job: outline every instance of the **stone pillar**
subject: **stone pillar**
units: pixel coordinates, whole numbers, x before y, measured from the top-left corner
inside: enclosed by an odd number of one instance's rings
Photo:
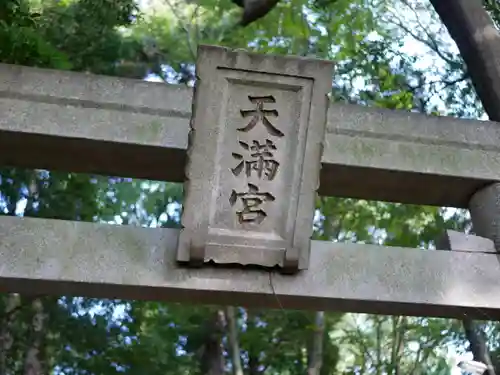
[[[477,191],[472,197],[469,203],[469,208],[472,220],[474,232],[479,236],[492,239],[498,252],[500,249],[500,183],[493,183]]]

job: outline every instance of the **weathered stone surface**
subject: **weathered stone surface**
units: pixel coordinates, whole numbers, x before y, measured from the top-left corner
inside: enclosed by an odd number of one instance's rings
[[[467,234],[452,230],[446,230],[440,238],[436,242],[436,247],[441,250],[447,250],[467,252],[490,253],[495,254],[496,250],[493,241],[490,239],[471,234]]]
[[[493,240],[496,249],[500,251],[500,183],[495,183],[489,185],[478,191],[473,195],[470,201],[469,208],[473,225],[474,232],[483,237]]]
[[[109,297],[156,299],[256,306],[396,314],[428,315],[500,319],[500,294],[496,284],[500,270],[497,253],[491,253],[491,242],[477,237],[465,237],[448,231],[448,244],[460,242],[453,251],[433,251],[312,241],[310,269],[292,278],[257,270],[185,269],[176,264],[178,232],[173,230],[109,226],[51,220],[39,220],[2,217],[0,221],[0,291],[31,292],[35,289],[41,293]],[[182,181],[192,92],[188,89],[132,80],[0,65],[0,164],[6,164]],[[471,196],[470,208],[477,234],[499,241],[499,187],[495,184],[482,188],[500,179],[499,127],[497,123],[440,118],[333,103],[329,109],[321,188],[324,194],[467,207]],[[236,101],[241,93],[241,77],[233,75],[230,101]],[[270,264],[283,262],[282,251],[264,254]],[[232,253],[219,253],[223,262],[235,260]],[[207,210],[207,201],[200,205],[201,210]],[[213,141],[218,138],[211,134],[207,139]]]
[[[278,265],[290,271],[307,268],[316,194],[319,183],[320,164],[328,104],[327,94],[331,91],[332,62],[268,55],[260,55],[210,46],[200,46],[198,50],[197,73],[186,174],[184,210],[182,220],[183,229],[179,241],[179,261],[250,264],[272,267]]]
[[[0,165],[5,165],[79,172],[97,173],[130,177],[170,180],[167,176],[175,176],[175,170],[169,171],[161,161],[180,166],[178,170],[180,181],[185,160],[190,113],[191,91],[183,87],[128,79],[0,64],[0,150]]]
[[[408,203],[436,205],[466,208],[473,193],[492,181],[500,181],[500,148],[498,144],[500,137],[500,125],[494,122],[466,120],[449,117],[435,116],[348,104],[332,103],[328,112],[328,116],[320,194]]]
[[[102,108],[126,111],[132,111],[178,118],[190,118],[192,90],[184,86],[168,85],[161,83],[139,80],[73,72],[48,69],[43,69],[5,64],[0,64],[0,99],[5,97],[30,100],[34,102],[50,103],[91,108]]]
[[[188,87],[79,73],[14,66],[0,64],[0,150],[0,165],[6,165],[86,172],[180,182],[184,181],[185,152],[191,114],[192,90]],[[497,141],[500,137],[499,123],[433,116],[337,103],[332,103],[329,108],[319,192],[323,195],[458,207],[468,207],[470,197],[478,190],[492,182],[500,180],[500,149]]]
[[[497,286],[500,267],[497,254],[476,253],[456,251],[437,251],[318,241],[312,241],[310,268],[292,277],[255,269],[225,269],[208,267],[193,269],[178,266],[176,259],[176,247],[179,230],[122,226],[53,220],[7,217],[0,217],[0,292],[21,292],[59,295],[82,295],[94,297],[151,300],[276,308],[403,315],[462,317],[500,319],[500,290]]]

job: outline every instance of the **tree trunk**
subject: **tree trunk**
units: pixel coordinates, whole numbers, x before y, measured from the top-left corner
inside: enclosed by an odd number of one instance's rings
[[[44,324],[45,316],[43,306],[42,298],[37,298],[32,301],[33,316],[32,321],[30,343],[25,353],[24,366],[24,375],[43,375],[44,371],[42,357],[42,352],[43,348],[42,344],[44,333]]]
[[[486,112],[492,121],[500,121],[500,35],[497,30],[492,19],[484,8],[482,0],[430,0],[432,4],[457,46],[464,61],[476,92],[481,101]],[[484,333],[477,328],[472,320],[464,319],[463,326],[475,360],[491,365],[491,361],[484,337]],[[491,367],[485,374],[495,375],[495,370]]]
[[[261,364],[258,351],[251,345],[249,345],[248,349],[248,375],[261,375],[262,371],[260,370]],[[257,317],[256,310],[251,309],[247,309],[247,332],[251,332],[256,327],[256,323]]]
[[[7,361],[14,339],[11,331],[14,320],[15,321],[17,313],[21,305],[20,296],[17,294],[10,294],[4,297],[6,300],[5,309],[2,315],[0,331],[0,374],[8,374],[7,368],[8,366]]]
[[[328,320],[328,316],[325,316],[324,325],[323,342],[323,346],[322,365],[320,375],[330,375],[338,373],[337,369],[337,365],[339,360],[340,353],[339,352],[339,346],[336,342],[335,345],[330,338],[329,334],[332,330],[333,325],[332,320]]]
[[[393,365],[394,365],[394,369],[393,374],[396,375],[402,375],[400,365],[400,361],[404,354],[404,345],[405,339],[406,325],[407,319],[403,316],[401,317],[392,317],[393,325],[393,340],[394,338],[393,347],[394,353],[395,353]]]
[[[493,21],[483,6],[482,0],[429,0],[454,40],[466,65],[474,87],[490,119],[494,121],[500,121],[500,35],[496,29]]]
[[[232,359],[232,363],[233,375],[243,375],[243,371],[240,354],[240,350],[238,340],[238,328],[236,318],[235,308],[232,306],[228,306],[226,309],[226,319],[228,328],[229,346],[229,350]]]
[[[222,338],[224,323],[224,313],[218,309],[213,317],[208,322],[204,343],[201,349],[202,350],[201,355],[200,366],[201,374],[206,375],[224,375],[224,365],[222,345]]]
[[[315,318],[314,331],[312,337],[311,343],[308,349],[308,364],[307,375],[319,375],[322,367],[323,349],[324,331],[325,327],[324,320],[324,311],[319,311],[315,313]]]
[[[484,332],[470,319],[463,319],[463,325],[466,336],[470,344],[470,349],[473,354],[473,360],[482,362],[487,365],[489,369],[484,373],[487,375],[495,375],[495,370],[493,365],[491,359],[486,343],[484,336]]]

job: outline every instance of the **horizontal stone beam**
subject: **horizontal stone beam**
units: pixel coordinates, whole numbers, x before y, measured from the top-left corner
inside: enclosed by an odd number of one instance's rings
[[[0,165],[6,165],[92,173],[172,181],[182,181],[191,107],[192,91],[185,87],[103,76],[0,64],[0,150]]]
[[[0,64],[0,165],[7,165],[94,173],[179,182],[183,181],[189,119],[191,115],[192,90],[187,87],[78,73],[39,69]],[[319,193],[325,195],[447,206],[466,207],[470,197],[475,191],[493,181],[500,181],[500,127],[496,123],[433,116],[335,103],[330,105]]]
[[[364,106],[334,103],[329,106],[320,193],[327,195],[400,202],[466,208],[473,193],[492,182],[500,180],[500,127],[498,123],[485,121],[469,120],[440,116],[433,116],[403,111],[373,108]]]
[[[79,295],[111,298],[156,300],[259,307],[341,311],[403,315],[458,317],[468,316],[483,319],[500,319],[500,289],[496,287],[500,270],[497,254],[462,251],[438,251],[313,241],[309,269],[293,276],[255,269],[190,269],[179,267],[175,261],[178,230],[160,229],[27,218],[0,217],[0,292],[40,293],[55,295]]]

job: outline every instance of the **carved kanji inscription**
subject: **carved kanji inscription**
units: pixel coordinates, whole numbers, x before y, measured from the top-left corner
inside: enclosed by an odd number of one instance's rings
[[[324,136],[327,104],[326,95],[330,90],[332,68],[330,62],[267,55],[263,56],[215,47],[203,46],[198,51],[197,74],[188,152],[182,225],[178,248],[178,261],[204,263],[204,262],[249,264],[269,267],[278,266],[293,272],[307,267],[315,199],[318,185],[322,143]]]
[[[267,133],[265,138],[257,139],[252,139],[250,143],[240,140],[238,142],[239,146],[245,151],[245,154],[233,152],[231,156],[240,162],[231,170],[235,177],[246,177],[247,181],[255,177],[260,181],[263,177],[272,182],[276,176],[280,164],[275,157],[275,153],[278,149],[274,141],[267,137],[284,137],[284,133],[269,121],[268,117],[279,118],[279,112],[275,109],[264,109],[264,103],[276,103],[276,98],[272,95],[264,95],[260,96],[248,95],[248,99],[257,106],[251,110],[240,110],[241,116],[244,118],[252,117],[246,126],[237,128],[238,132],[250,133],[259,123],[263,126]],[[230,206],[234,206],[238,197],[241,197],[244,207],[243,209],[236,212],[239,224],[251,223],[256,224],[260,224],[268,215],[266,211],[266,202],[273,202],[276,198],[269,192],[259,192],[258,181],[256,184],[248,183],[249,192],[245,193],[238,193],[233,189],[229,198]],[[240,174],[244,169],[245,175]]]
[[[237,211],[238,218],[240,223],[248,222],[257,223],[262,222],[267,215],[262,206],[266,202],[271,202],[275,200],[275,198],[270,192],[260,192],[258,187],[248,182],[248,190],[245,192],[237,192],[233,188],[229,199],[232,206],[236,204],[237,200],[240,199],[242,203],[243,208]]]
[[[269,121],[268,117],[278,117],[279,114],[277,110],[273,109],[264,109],[264,103],[274,103],[276,102],[275,98],[271,95],[259,96],[255,96],[249,95],[248,98],[251,102],[256,104],[256,108],[251,110],[240,110],[241,115],[245,118],[247,117],[251,117],[250,122],[246,126],[237,129],[240,131],[247,132],[251,130],[256,126],[258,122],[262,123],[271,135],[282,137],[285,135],[278,129]]]
[[[252,140],[251,144],[241,141],[238,142],[245,152],[245,154],[236,152],[232,153],[233,157],[239,162],[236,167],[231,169],[234,175],[239,176],[243,170],[248,178],[253,172],[257,174],[258,178],[265,178],[272,181],[276,175],[280,164],[274,157],[274,153],[277,149],[273,141],[267,138],[262,144],[257,140]]]

